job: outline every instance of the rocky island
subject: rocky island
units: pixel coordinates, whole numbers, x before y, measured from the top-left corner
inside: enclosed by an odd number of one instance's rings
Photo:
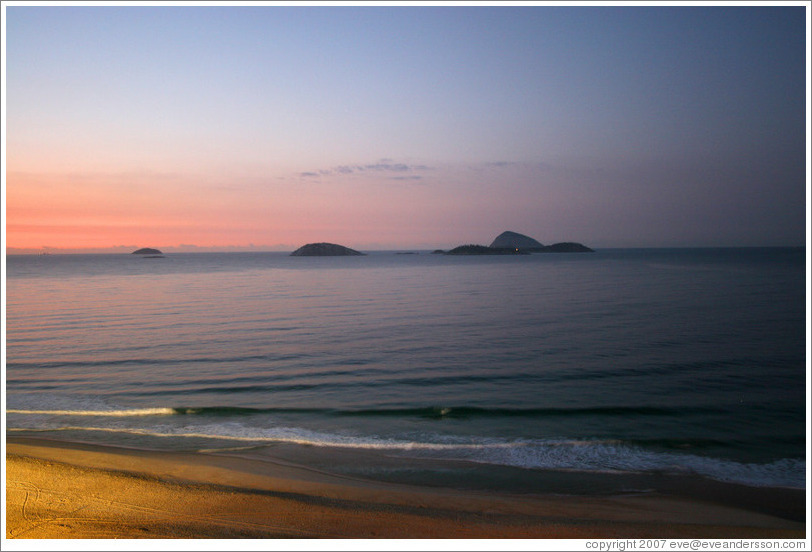
[[[335,244],[321,242],[323,243],[316,243],[306,244],[290,254],[292,256],[359,256],[364,254],[344,246]]]
[[[591,248],[575,242],[561,242],[546,246],[531,237],[511,231],[505,231],[494,239],[490,246],[476,245],[465,245],[457,247],[444,253],[448,255],[497,255],[543,253],[571,253],[594,252]]]
[[[152,248],[141,248],[132,252],[132,254],[157,256],[161,256],[164,254],[160,250]]]
[[[522,234],[510,231],[505,231],[494,239],[490,246],[492,248],[507,248],[524,250],[530,252],[539,251],[545,248],[543,244],[532,238]]]
[[[480,245],[470,244],[472,245],[464,245],[456,247],[445,253],[447,255],[521,255],[519,254],[528,255],[529,252],[513,248],[497,248]]]

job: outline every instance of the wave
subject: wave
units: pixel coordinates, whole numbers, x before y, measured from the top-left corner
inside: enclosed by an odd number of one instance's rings
[[[643,406],[628,407],[622,406],[589,407],[583,408],[500,408],[440,406],[405,408],[355,409],[306,408],[258,408],[223,406],[201,407],[185,407],[180,406],[126,409],[96,409],[92,410],[68,409],[6,409],[7,413],[27,415],[82,416],[107,416],[111,417],[180,415],[193,416],[245,416],[274,413],[281,414],[320,414],[330,416],[359,417],[410,417],[464,419],[487,417],[532,417],[607,416],[678,416],[684,413],[685,409]],[[692,409],[690,414],[717,412],[714,408]]]
[[[159,429],[75,426],[67,426],[35,429],[8,428],[8,431],[30,432],[64,432],[75,431],[116,433],[163,438],[190,438],[259,443],[283,443],[312,446],[349,448],[375,450],[453,450],[497,448],[507,446],[521,446],[521,443],[510,444],[502,443],[441,443],[402,441],[392,439],[368,438],[327,434],[299,428],[278,427],[274,428],[254,428],[236,425],[226,425],[202,426],[194,430],[187,427],[170,430],[169,428]]]
[[[633,441],[614,439],[523,439],[507,440],[495,438],[427,435],[418,440],[333,434],[292,427],[258,428],[230,422],[196,426],[135,428],[67,426],[36,429],[9,428],[8,432],[100,432],[163,439],[206,439],[205,451],[228,450],[211,446],[211,441],[229,443],[239,442],[253,445],[286,444],[320,447],[332,447],[372,452],[376,451],[403,457],[436,460],[463,461],[524,469],[607,473],[652,473],[698,475],[716,480],[752,486],[805,488],[806,460],[797,458],[784,458],[765,463],[751,463],[674,451],[650,450]]]
[[[39,415],[68,416],[103,416],[118,417],[141,416],[150,416],[171,415],[175,413],[173,408],[143,408],[141,409],[98,410],[37,410],[7,409],[5,413],[10,414]]]
[[[805,487],[805,462],[802,455],[762,463],[718,458],[736,448],[728,439],[713,436],[673,437],[666,433],[633,439],[572,438],[572,433],[554,438],[507,435],[499,428],[489,435],[487,428],[522,427],[545,427],[548,419],[556,428],[560,420],[574,420],[574,428],[598,418],[616,418],[621,422],[644,419],[663,428],[682,423],[681,416],[695,416],[699,410],[652,406],[598,406],[575,408],[492,408],[468,406],[430,406],[403,408],[346,409],[321,408],[257,408],[233,406],[172,406],[123,408],[98,397],[28,396],[16,395],[7,409],[7,432],[52,432],[106,435],[104,442],[140,442],[146,446],[221,449],[226,447],[283,444],[342,448],[405,457],[468,462],[526,469],[627,473],[635,472],[693,473],[719,480],[758,486]],[[804,444],[801,438],[782,444],[795,451]],[[712,407],[703,407],[701,415],[723,412]],[[475,427],[477,435],[463,434]],[[447,425],[446,420],[463,421]]]

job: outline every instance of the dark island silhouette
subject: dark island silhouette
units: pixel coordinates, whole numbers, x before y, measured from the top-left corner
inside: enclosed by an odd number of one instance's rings
[[[481,245],[470,244],[468,245],[462,245],[445,252],[446,255],[529,255],[530,253],[526,251],[514,248],[497,248]]]
[[[495,238],[490,245],[491,248],[507,248],[525,250],[530,252],[544,249],[543,244],[532,238],[516,232],[510,231],[505,231]]]
[[[359,256],[365,254],[341,245],[323,242],[321,243],[314,243],[306,244],[290,254],[292,256]]]
[[[164,254],[160,251],[160,250],[152,248],[141,248],[137,250],[132,252],[132,254],[143,255],[156,255],[160,256]]]
[[[546,246],[531,237],[513,231],[505,231],[495,238],[490,246],[478,245],[462,245],[444,253],[448,255],[500,255],[540,253],[574,253],[595,252],[591,248],[576,242],[561,242]]]

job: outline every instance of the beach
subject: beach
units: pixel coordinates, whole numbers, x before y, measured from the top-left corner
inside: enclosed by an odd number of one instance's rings
[[[395,484],[345,477],[282,462],[276,463],[226,455],[138,450],[16,437],[7,439],[6,539],[217,538],[350,539],[490,539],[685,538],[805,538],[803,491],[791,490],[772,495],[773,502],[796,505],[793,513],[769,514],[770,501],[757,501],[762,507],[666,494],[661,492],[606,496],[514,494]]]

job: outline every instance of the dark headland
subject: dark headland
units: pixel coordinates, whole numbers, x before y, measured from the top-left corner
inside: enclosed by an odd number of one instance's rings
[[[500,255],[540,253],[573,253],[594,252],[591,248],[577,242],[561,242],[546,246],[531,237],[511,231],[505,231],[494,239],[490,246],[478,245],[465,245],[457,247],[444,253],[448,255]]]
[[[365,254],[341,245],[321,242],[323,243],[316,243],[306,244],[290,254],[292,256],[357,256]]]
[[[152,248],[142,248],[132,252],[132,254],[145,255],[161,255],[163,254],[160,250]]]

